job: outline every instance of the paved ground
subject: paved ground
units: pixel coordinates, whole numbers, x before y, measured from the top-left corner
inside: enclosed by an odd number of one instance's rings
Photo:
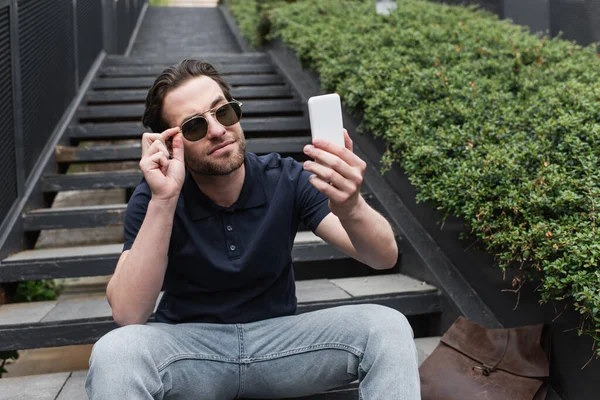
[[[213,7],[195,7],[191,8],[175,7],[149,7],[131,51],[130,56],[150,56],[163,57],[167,59],[176,59],[194,56],[201,56],[207,53],[241,53],[240,49],[217,8]]]

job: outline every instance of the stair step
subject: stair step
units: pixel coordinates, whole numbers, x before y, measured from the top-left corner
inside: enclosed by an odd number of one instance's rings
[[[116,89],[149,89],[155,81],[156,77],[126,77],[124,78],[98,78],[92,83],[91,88],[95,90]],[[241,86],[254,86],[277,85],[284,85],[285,81],[280,75],[274,74],[248,74],[244,75],[229,75],[226,79],[227,83],[232,87]]]
[[[123,77],[150,76],[155,78],[163,72],[167,66],[163,65],[109,65],[101,67],[98,73],[98,77]],[[269,63],[240,64],[236,63],[228,64],[220,62],[212,64],[222,76],[245,74],[271,74],[277,72],[273,64]]]
[[[23,229],[26,231],[37,231],[51,229],[68,229],[107,226],[123,225],[127,204],[113,204],[109,205],[101,205],[74,207],[51,208],[32,210],[23,215]]]
[[[0,305],[0,351],[9,350],[93,343],[105,333],[115,328],[110,307],[104,296],[95,298]],[[407,317],[440,312],[439,293],[435,287],[400,274],[388,274],[388,275],[334,279],[320,279],[296,282],[299,313],[348,304],[380,304],[402,311]]]
[[[103,189],[126,188],[135,188],[140,182],[143,176],[141,170],[125,170],[121,171],[105,171],[55,175],[46,175],[41,178],[42,192],[54,192],[78,190],[92,190]]]
[[[83,103],[98,103],[102,104],[107,103],[139,103],[144,104],[148,93],[147,89],[143,90],[129,89],[120,89],[118,90],[101,90],[97,91],[91,90],[85,95]],[[235,87],[231,88],[232,97],[241,101],[246,101],[252,99],[287,98],[293,97],[289,87],[284,85],[277,85],[273,86],[255,86]]]
[[[255,63],[262,64],[271,62],[270,57],[264,53],[258,52],[248,53],[209,53],[198,55],[191,55],[186,58],[192,58],[198,57],[196,59],[204,60],[212,64],[253,64]],[[176,58],[166,61],[164,57],[138,56],[128,57],[116,55],[107,55],[104,62],[103,66],[116,65],[135,65],[168,67],[180,61],[181,60]]]
[[[89,123],[70,126],[67,130],[67,134],[71,139],[80,140],[98,140],[121,139],[141,139],[142,133],[149,131],[139,122],[120,122],[118,123]],[[268,136],[280,135],[290,133],[299,133],[305,135],[309,133],[310,125],[308,117],[283,117],[261,118],[247,118],[243,117],[241,121],[241,125],[247,139],[263,135]]]
[[[48,175],[41,178],[42,192],[55,192],[73,190],[88,190],[101,189],[124,188],[133,188],[138,185],[143,175],[140,170],[126,170],[122,171],[117,171],[95,172],[60,175]]]
[[[77,111],[77,117],[79,120],[126,119],[131,119],[140,120],[144,112],[145,108],[145,104],[129,104],[125,105],[98,105],[82,107]],[[261,116],[269,116],[281,114],[301,114],[304,110],[302,104],[297,100],[279,100],[252,100],[244,101],[242,106],[244,117]]]
[[[123,244],[115,244],[58,248],[38,250],[28,250],[17,253],[5,259],[0,262],[0,282],[14,282],[28,280],[55,279],[73,277],[105,276],[112,274],[122,251]],[[350,258],[325,242],[309,231],[302,231],[297,233],[292,250],[292,259],[296,273],[296,279],[300,280],[321,277],[337,277],[353,275],[364,275],[370,271],[374,273],[380,273]],[[334,265],[337,260],[343,261],[343,265]]]
[[[25,377],[3,378],[0,382],[0,393],[6,396],[1,398],[17,400],[19,399],[36,400],[83,400],[88,398],[85,389],[85,381],[88,370],[66,372],[27,376]],[[315,395],[289,400],[353,400],[358,399],[356,384],[351,387],[326,392]],[[428,357],[440,341],[440,337],[415,338],[415,342],[419,356],[419,365]]]
[[[92,162],[140,160],[141,154],[141,143],[133,143],[129,144],[121,144],[85,147],[69,146],[56,146],[56,160],[60,163],[81,163]],[[246,140],[246,147],[247,151],[258,154],[266,154],[274,152],[284,154],[298,154],[297,160],[304,159],[302,151],[304,146],[312,141],[310,137],[288,137],[284,138],[259,138]]]
[[[104,204],[102,205],[95,205],[49,208],[35,209],[23,214],[23,227],[24,231],[35,231],[55,229],[69,229],[112,226],[117,226],[122,225],[124,221],[127,204]],[[369,203],[373,203],[373,196],[366,192],[362,194],[365,200]],[[306,227],[301,224],[300,231],[306,231]]]
[[[65,207],[36,209],[28,212],[23,215],[23,227],[24,231],[35,231],[55,229],[69,229],[112,226],[117,226],[122,225],[124,221],[127,204],[106,204],[102,205],[96,205]],[[362,194],[364,199],[369,203],[373,203],[373,197],[370,193],[366,192]],[[299,231],[306,231],[306,227],[302,224]]]

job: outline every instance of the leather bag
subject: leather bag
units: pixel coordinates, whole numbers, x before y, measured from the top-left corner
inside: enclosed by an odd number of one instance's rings
[[[535,325],[505,329],[487,329],[460,316],[441,339],[440,343],[419,368],[422,400],[542,400],[546,398],[547,388],[547,378],[549,374],[549,338],[547,325]]]

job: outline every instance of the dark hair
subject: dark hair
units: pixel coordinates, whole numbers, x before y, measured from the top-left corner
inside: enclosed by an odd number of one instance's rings
[[[149,90],[145,103],[145,109],[142,121],[143,125],[150,128],[152,132],[159,133],[169,128],[163,119],[162,113],[163,101],[166,95],[169,91],[178,87],[190,79],[201,76],[206,76],[217,82],[223,91],[225,97],[228,101],[232,100],[229,86],[223,79],[212,65],[206,62],[193,59],[185,59],[180,62],[166,69],[159,75]]]

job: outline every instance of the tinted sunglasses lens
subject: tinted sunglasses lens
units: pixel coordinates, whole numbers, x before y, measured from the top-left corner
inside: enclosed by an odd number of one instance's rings
[[[207,131],[207,121],[202,117],[197,117],[192,119],[185,123],[182,127],[182,133],[185,138],[190,141],[196,141],[202,139],[206,135]]]
[[[228,103],[218,108],[215,113],[216,118],[222,125],[226,126],[230,126],[240,121],[241,115],[241,108],[238,103],[231,102],[233,103]]]

